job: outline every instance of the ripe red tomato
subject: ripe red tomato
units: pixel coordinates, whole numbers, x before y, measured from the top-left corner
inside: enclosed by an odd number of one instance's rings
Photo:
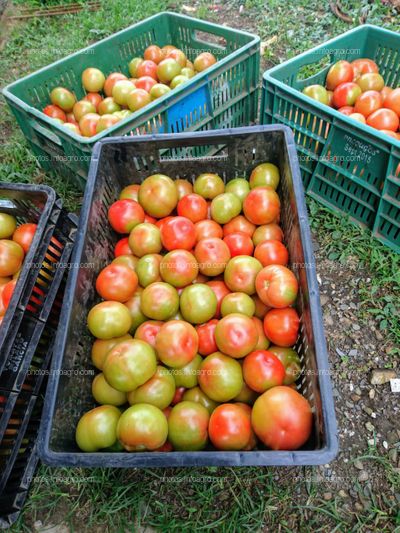
[[[132,252],[129,246],[129,239],[128,237],[124,237],[118,241],[114,249],[114,256],[117,257],[124,255],[132,255]]]
[[[355,83],[349,82],[339,84],[334,91],[332,100],[333,106],[337,108],[341,108],[344,106],[353,106],[358,98],[362,92],[361,88]]]
[[[48,105],[43,109],[43,113],[52,118],[56,118],[62,120],[64,123],[67,119],[66,114],[61,108],[56,105],[50,104],[52,105]]]
[[[202,220],[196,223],[195,222],[195,227],[196,243],[202,239],[215,237],[216,238],[223,238],[223,230],[221,226],[215,221],[206,219],[207,220]]]
[[[289,258],[288,250],[283,243],[278,240],[267,240],[257,245],[257,246],[254,252],[254,257],[258,259],[264,267],[275,264],[282,265],[287,265]]]
[[[9,306],[10,301],[16,285],[17,283],[17,279],[14,279],[6,283],[2,289],[2,302],[5,309]]]
[[[380,93],[376,91],[366,91],[359,96],[355,104],[354,109],[354,113],[361,113],[366,118],[375,111],[382,107],[382,97]]]
[[[381,108],[371,114],[367,119],[367,124],[372,127],[379,130],[387,130],[395,132],[399,129],[399,116],[395,112],[390,109]]]
[[[29,249],[35,234],[37,228],[37,224],[31,223],[27,223],[19,225],[15,231],[14,231],[12,239],[20,245],[23,249],[26,255]]]
[[[155,349],[160,360],[166,365],[173,368],[180,368],[191,362],[197,353],[198,347],[198,336],[194,326],[183,320],[170,320],[161,327],[156,339]]]
[[[79,122],[76,120],[74,115],[73,112],[68,112],[70,113],[66,113],[66,120],[67,124],[71,124],[77,126],[77,127],[79,126]]]
[[[145,60],[149,60],[157,64],[163,59],[163,53],[160,47],[156,45],[149,45],[151,46],[147,47],[145,51],[143,56]]]
[[[145,342],[149,344],[155,349],[156,338],[160,330],[164,323],[164,322],[160,321],[148,320],[139,325],[135,332],[134,337]]]
[[[252,298],[255,304],[255,316],[261,319],[263,319],[267,311],[270,310],[270,307],[265,305],[256,294],[252,296]]]
[[[390,92],[385,98],[383,104],[384,107],[389,109],[396,113],[400,118],[400,88],[397,88]]]
[[[127,301],[133,296],[138,284],[138,278],[136,273],[132,269],[125,265],[121,264],[110,264],[101,271],[96,280],[96,289],[100,296],[105,300],[117,301],[122,303]]]
[[[196,236],[193,222],[187,218],[182,216],[175,216],[177,217],[172,217],[163,224],[160,229],[161,235],[161,240],[164,247],[169,251],[177,249],[191,250],[194,246],[196,241]]]
[[[222,239],[227,245],[230,251],[231,257],[242,255],[247,255],[251,256],[253,254],[254,246],[251,236],[245,233],[239,232],[234,233],[230,233]]]
[[[276,308],[283,308],[292,304],[296,300],[298,289],[298,283],[294,274],[287,267],[280,265],[270,265],[263,268],[257,275],[255,283],[257,293],[261,300],[268,306]]]
[[[135,82],[135,87],[138,89],[142,89],[149,93],[152,87],[157,83],[155,79],[149,76],[144,76],[140,78]]]
[[[257,227],[249,221],[242,215],[237,215],[239,216],[234,217],[231,221],[224,225],[223,230],[224,237],[232,233],[244,233],[252,237]]]
[[[7,310],[7,308],[4,304],[3,299],[3,293],[4,289],[7,284],[7,283],[0,285],[0,325],[1,327],[2,320]],[[1,396],[0,398],[1,400]]]
[[[273,387],[283,384],[286,373],[284,366],[277,356],[266,350],[258,350],[252,352],[245,357],[243,365],[243,375],[245,383],[254,391],[261,393]]]
[[[341,84],[347,82],[352,82],[354,78],[354,71],[352,65],[348,61],[342,60],[332,65],[328,72],[326,80],[326,86],[328,90],[334,90]]]
[[[258,334],[258,341],[255,350],[265,350],[269,348],[270,343],[265,334],[262,320],[256,316],[252,316],[252,319],[256,327]],[[262,318],[264,318],[265,312],[263,316]]]
[[[280,201],[278,195],[274,190],[267,187],[258,187],[251,190],[243,202],[243,210],[246,217],[250,222],[257,225],[268,224],[275,221],[279,215],[280,211]]]
[[[360,58],[353,61],[351,63],[354,73],[354,78],[358,78],[360,75],[368,73],[378,73],[379,69],[376,63],[369,59],[364,58]]]
[[[177,205],[177,209],[178,215],[185,217],[195,223],[207,218],[208,206],[206,200],[201,196],[195,193],[191,193],[182,197],[179,201]]]
[[[175,394],[173,400],[171,401],[171,405],[173,406],[183,401],[183,396],[186,390],[185,387],[177,387],[175,391]]]
[[[144,222],[154,224],[156,224],[157,220],[157,219],[145,213]]]
[[[215,280],[206,283],[213,291],[217,299],[217,308],[215,313],[214,318],[220,318],[221,314],[221,307],[222,301],[225,296],[231,292],[223,281]]]
[[[385,101],[385,100],[393,90],[391,87],[385,86],[384,86],[382,90],[380,92],[383,102]]]
[[[217,345],[215,339],[215,329],[218,323],[218,319],[213,319],[205,323],[196,326],[196,330],[198,335],[199,343],[198,351],[200,355],[206,356],[217,351],[218,351]]]
[[[311,434],[313,419],[311,408],[308,402],[301,394],[287,386],[277,386],[263,393],[256,401],[253,406],[251,419],[253,428],[257,436],[266,446],[275,450],[294,450],[300,448],[307,441]],[[268,412],[268,416],[264,415]]]
[[[244,450],[249,443],[252,431],[250,418],[245,410],[239,405],[231,403],[227,403],[217,407],[211,415],[209,422],[209,436],[212,443],[217,449],[230,451],[235,450]]]
[[[96,135],[96,131],[97,125],[100,119],[100,115],[93,113],[87,113],[80,119],[79,124],[79,128],[83,136],[90,137]]]
[[[173,216],[167,216],[158,220],[156,219],[155,225],[161,230],[161,229],[165,223],[173,218]]]
[[[165,57],[170,58],[174,59],[183,69],[186,65],[187,60],[186,56],[183,51],[176,48],[174,49],[169,51]]]
[[[90,92],[86,94],[86,96],[82,99],[85,100],[86,100],[90,102],[95,106],[97,112],[97,109],[100,103],[103,99],[103,98],[99,93],[95,92]]]
[[[144,210],[138,202],[128,199],[118,200],[111,205],[108,212],[108,219],[113,229],[119,233],[128,233],[136,226],[144,221]]]
[[[157,75],[157,65],[154,61],[150,60],[146,60],[144,61],[138,65],[136,73],[136,78],[140,78],[144,76],[148,76],[152,78],[157,81],[158,80]]]
[[[251,318],[245,315],[237,313],[231,313],[220,320],[216,326],[215,337],[218,348],[221,352],[234,358],[241,358],[253,351],[258,341],[258,333],[256,325]]]
[[[221,239],[215,238],[201,239],[196,245],[194,253],[199,265],[199,269],[202,274],[208,276],[216,276],[224,272],[227,263],[231,256],[229,248],[225,242]]]
[[[284,347],[290,347],[294,345],[297,340],[300,322],[299,317],[295,309],[288,307],[289,308],[277,309],[272,309],[266,313],[264,320],[264,330],[267,337],[273,344]]]

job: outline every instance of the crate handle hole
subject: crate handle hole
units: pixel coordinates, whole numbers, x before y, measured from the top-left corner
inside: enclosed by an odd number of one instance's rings
[[[204,45],[209,45],[213,47],[210,51],[205,49],[201,51],[205,52],[209,52],[214,53],[216,48],[221,50],[225,50],[227,46],[227,39],[219,35],[204,31],[199,30],[195,30],[193,35],[193,39],[198,43]]]
[[[297,82],[301,82],[310,80],[312,78],[317,77],[326,72],[327,68],[333,63],[333,57],[329,55],[326,55],[321,58],[310,63],[305,64],[300,67],[297,72],[296,79]]]
[[[33,129],[38,133],[53,143],[59,145],[57,146],[62,146],[62,143],[60,138],[53,132],[41,124],[37,121],[33,119],[29,119],[29,123],[32,128]]]

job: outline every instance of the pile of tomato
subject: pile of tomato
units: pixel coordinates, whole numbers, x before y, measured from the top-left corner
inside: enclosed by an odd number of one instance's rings
[[[400,88],[393,88],[386,86],[377,64],[369,59],[357,59],[351,62],[343,60],[338,61],[329,69],[326,80],[326,87],[319,85],[312,85],[305,88],[302,93],[322,103],[330,106],[353,119],[377,129],[395,139],[400,141]]]
[[[91,354],[92,363],[99,371],[92,383],[92,394],[99,406],[84,414],[77,425],[76,442],[83,451],[141,451],[202,450],[210,443],[218,450],[250,450],[258,446],[281,450],[296,450],[309,439],[312,428],[312,412],[309,403],[295,388],[301,372],[300,359],[294,348],[299,332],[299,317],[294,306],[298,292],[298,281],[288,266],[289,256],[279,222],[281,202],[276,190],[280,179],[279,169],[271,163],[263,163],[254,168],[249,178],[236,178],[226,184],[217,174],[203,173],[193,183],[159,174],[147,177],[140,185],[132,184],[123,189],[119,198],[109,208],[108,219],[113,229],[122,236],[115,246],[115,258],[97,275],[96,289],[102,301],[89,310],[87,319],[88,327],[95,339]]]
[[[184,83],[188,82],[190,78],[212,66],[217,60],[211,52],[202,52],[194,59],[193,63],[188,59],[183,51],[172,45],[167,45],[161,48],[156,45],[150,45],[144,52],[144,57],[133,57],[128,66],[130,78],[120,72],[113,72],[106,77],[102,71],[93,67],[86,68],[82,74],[82,85],[86,92],[85,97],[78,102],[72,91],[62,87],[55,87],[50,94],[51,104],[44,107],[43,112],[76,134],[87,137],[93,136],[103,131]]]
[[[6,213],[0,213],[0,325],[1,325],[13,293],[26,255],[31,245],[37,226],[35,223],[26,223],[18,225],[15,217]]]

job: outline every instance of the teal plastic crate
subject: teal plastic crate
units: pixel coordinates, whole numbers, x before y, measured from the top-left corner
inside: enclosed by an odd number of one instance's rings
[[[379,206],[377,215],[373,231],[374,236],[400,254],[400,150],[394,150],[389,163],[388,174],[384,184],[383,192]]]
[[[389,183],[394,162],[399,160],[400,142],[366,125],[359,123],[328,106],[321,104],[301,93],[304,87],[313,84],[324,84],[327,73],[331,65],[341,59],[351,61],[357,58],[367,57],[374,60],[378,65],[387,85],[394,87],[400,86],[400,34],[369,25],[364,25],[350,31],[267,71],[263,77],[263,88],[260,119],[262,123],[282,123],[292,128],[295,137],[304,186],[307,193],[321,203],[336,212],[348,216],[351,221],[373,230],[375,236],[393,248],[399,250],[399,219],[398,195],[392,196],[392,189]]]
[[[74,178],[82,189],[85,185],[93,146],[99,140],[108,136],[135,135],[189,131],[201,131],[219,128],[230,128],[250,124],[256,120],[258,109],[257,91],[259,72],[260,50],[260,38],[249,33],[174,13],[163,12],[136,24],[15,82],[5,88],[3,93],[38,161],[44,169],[57,171],[65,176]],[[114,71],[119,71],[129,76],[128,65],[131,58],[142,54],[149,44],[165,45],[172,44],[182,49],[192,61],[201,51],[209,51],[216,56],[218,62],[202,73],[103,132],[90,138],[79,137],[42,113],[42,109],[50,102],[49,93],[55,86],[64,86],[74,92],[79,100],[85,93],[81,83],[81,72],[90,65],[99,68],[107,75]]]

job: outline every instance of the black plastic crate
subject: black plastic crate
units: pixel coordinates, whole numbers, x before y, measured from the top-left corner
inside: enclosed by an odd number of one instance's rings
[[[38,358],[40,354],[36,350],[45,328],[57,325],[59,315],[54,312],[53,305],[72,251],[73,237],[76,230],[76,218],[63,211],[61,201],[50,187],[20,184],[0,184],[0,212],[8,213],[16,217],[19,223],[32,222],[37,224],[37,229],[31,246],[25,258],[14,292],[0,328],[0,387],[7,390],[18,392],[22,389],[30,386],[24,382],[34,354]],[[34,364],[38,364],[37,358]]]
[[[36,447],[44,396],[65,287],[66,278],[77,225],[77,217],[66,213],[52,188],[41,186],[2,183],[0,187],[0,211],[14,215],[19,223],[32,222],[38,225],[30,250],[26,256],[10,303],[0,328],[0,527],[7,527],[15,521],[26,497],[30,479],[38,462]]]
[[[328,463],[337,454],[337,434],[327,355],[312,246],[303,190],[293,136],[286,126],[260,126],[189,134],[144,136],[139,138],[118,138],[102,141],[95,146],[72,261],[81,266],[70,273],[57,337],[39,441],[39,453],[45,463],[58,466],[109,467],[155,467],[194,466],[307,465]],[[281,183],[278,190],[282,200],[281,222],[292,262],[291,266],[299,280],[300,287],[297,307],[301,320],[300,335],[296,346],[302,361],[304,371],[298,388],[311,403],[314,415],[314,425],[312,437],[301,450],[291,452],[260,449],[256,451],[226,452],[209,449],[201,452],[81,453],[75,442],[75,427],[82,414],[96,405],[91,394],[91,374],[90,350],[93,340],[87,329],[86,319],[89,309],[100,300],[95,290],[95,280],[99,271],[113,256],[113,248],[118,237],[106,222],[108,206],[117,199],[122,188],[132,182],[140,183],[148,175],[159,172],[177,178],[193,179],[202,172],[217,172],[226,182],[238,176],[249,175],[255,165],[269,160],[279,166],[281,173]],[[185,153],[204,153],[202,148],[209,148],[217,155],[202,157],[185,157]]]
[[[2,461],[1,465],[2,475],[1,480],[3,481],[0,493],[0,529],[7,529],[17,520],[26,500],[31,482],[33,481],[36,469],[39,459],[37,451],[37,441],[43,404],[43,397],[45,390],[46,383],[44,383],[40,395],[37,397],[32,396],[28,403],[28,409],[25,415],[26,423],[20,428],[18,436],[14,439],[13,448],[10,448],[7,460]],[[0,450],[3,451],[4,447],[1,445]]]

